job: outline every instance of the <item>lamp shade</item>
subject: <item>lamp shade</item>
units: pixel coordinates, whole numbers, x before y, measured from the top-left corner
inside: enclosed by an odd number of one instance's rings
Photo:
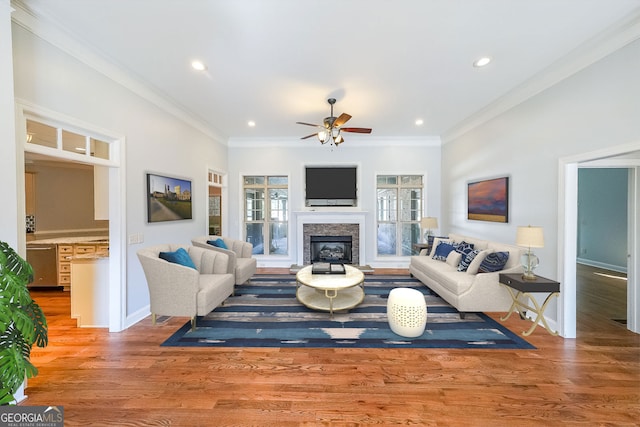
[[[433,217],[422,217],[421,222],[421,227],[424,229],[434,229],[438,228],[438,225],[437,218]]]
[[[516,241],[516,245],[525,247],[534,248],[540,248],[544,247],[544,240],[543,231],[542,227],[536,226],[519,226],[517,229]]]

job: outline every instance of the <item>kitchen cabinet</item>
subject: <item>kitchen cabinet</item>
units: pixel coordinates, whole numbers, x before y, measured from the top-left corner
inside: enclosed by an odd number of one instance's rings
[[[77,256],[97,255],[95,256],[106,258],[109,256],[109,248],[108,243],[104,242],[97,243],[83,242],[84,243],[64,244],[58,244],[58,286],[62,286],[65,291],[70,291],[72,282],[71,265],[72,259]]]
[[[108,327],[109,317],[108,291],[109,279],[109,262],[108,258],[104,258],[89,257],[87,258],[73,258],[71,262],[71,280],[73,284],[71,288],[71,317],[77,319],[77,327]]]
[[[27,172],[25,175],[25,207],[26,215],[35,216],[36,212],[35,206],[36,208],[35,185],[35,173]]]

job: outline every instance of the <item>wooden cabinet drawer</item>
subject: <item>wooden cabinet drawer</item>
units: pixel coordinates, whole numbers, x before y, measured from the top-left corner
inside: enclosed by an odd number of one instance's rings
[[[62,260],[66,259],[72,255],[73,255],[73,251],[74,249],[72,245],[58,245],[58,260]]]
[[[61,274],[65,273],[69,273],[70,275],[71,269],[71,263],[69,262],[60,262],[58,266],[58,272]]]
[[[71,276],[70,273],[68,274],[60,274],[59,277],[59,285],[70,284],[71,280]]]
[[[96,251],[96,246],[94,245],[75,245],[74,252],[75,255],[86,254],[95,253]]]

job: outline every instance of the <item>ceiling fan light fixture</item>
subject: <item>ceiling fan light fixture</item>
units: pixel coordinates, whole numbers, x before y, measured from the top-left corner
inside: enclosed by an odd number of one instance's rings
[[[318,139],[323,145],[326,142],[327,138],[327,132],[323,131],[321,131],[317,133]]]

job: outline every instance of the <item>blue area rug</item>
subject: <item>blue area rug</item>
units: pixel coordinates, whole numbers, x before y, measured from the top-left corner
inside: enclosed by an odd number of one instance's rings
[[[255,275],[250,284],[236,286],[235,295],[208,315],[197,319],[197,328],[193,332],[189,321],[161,345],[166,346],[205,347],[294,347],[357,348],[471,348],[494,349],[535,349],[532,345],[483,313],[467,313],[464,319],[460,318],[458,311],[415,279],[405,276],[365,276],[365,298],[362,304],[346,312],[337,312],[332,319],[328,313],[308,309],[296,300],[295,276]],[[392,289],[397,287],[409,287],[420,290],[425,296],[427,304],[427,326],[423,335],[416,338],[406,338],[393,333],[388,324],[386,312],[387,297]]]

